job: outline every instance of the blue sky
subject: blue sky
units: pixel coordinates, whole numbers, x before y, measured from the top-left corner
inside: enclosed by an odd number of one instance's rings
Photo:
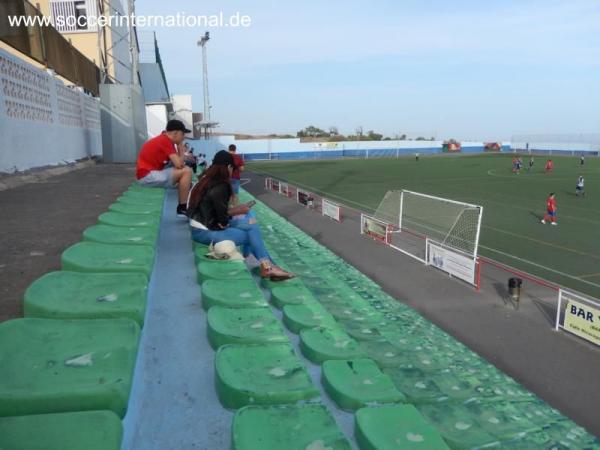
[[[137,15],[186,13],[192,15],[241,12],[252,17],[250,28],[156,28],[156,32],[171,93],[193,95],[194,110],[202,111],[201,51],[196,42],[205,31],[212,33],[208,49],[210,94],[213,119],[220,122],[222,131],[254,133],[293,133],[310,124],[324,128],[336,126],[344,133],[353,133],[358,126],[391,135],[404,133],[463,139],[509,139],[512,134],[597,132],[600,125],[600,4],[597,0],[533,1],[382,1],[238,1],[202,2],[178,0],[136,0]]]

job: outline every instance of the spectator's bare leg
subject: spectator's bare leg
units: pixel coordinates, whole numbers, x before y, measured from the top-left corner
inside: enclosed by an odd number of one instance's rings
[[[190,167],[185,167],[181,169],[173,169],[173,183],[178,185],[178,189],[179,203],[181,204],[187,202],[187,198],[191,187],[192,171]]]

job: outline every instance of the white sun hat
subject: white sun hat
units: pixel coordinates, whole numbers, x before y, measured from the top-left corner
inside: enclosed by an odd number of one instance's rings
[[[230,240],[225,240],[217,243],[209,245],[209,253],[205,255],[210,258],[222,260],[244,260],[243,254],[240,254],[234,242]]]

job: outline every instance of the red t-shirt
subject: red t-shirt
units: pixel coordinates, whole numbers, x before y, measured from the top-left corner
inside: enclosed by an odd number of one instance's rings
[[[232,154],[235,168],[234,169],[232,173],[231,178],[238,179],[240,179],[240,172],[239,167],[244,165],[244,161],[242,157],[240,155],[236,154]]]
[[[547,211],[556,211],[556,202],[555,198],[553,198],[549,197],[547,200]]]
[[[168,137],[165,133],[163,133],[147,141],[142,147],[138,156],[136,172],[136,178],[139,179],[143,178],[148,175],[151,171],[159,170],[163,170],[166,164],[169,160],[169,155],[176,153],[175,145]]]

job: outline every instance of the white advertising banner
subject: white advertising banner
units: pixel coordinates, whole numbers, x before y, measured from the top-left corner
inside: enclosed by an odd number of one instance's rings
[[[427,244],[427,264],[435,267],[471,284],[476,284],[475,275],[476,277],[476,262],[474,258],[466,256],[456,251],[440,245],[428,239]]]

